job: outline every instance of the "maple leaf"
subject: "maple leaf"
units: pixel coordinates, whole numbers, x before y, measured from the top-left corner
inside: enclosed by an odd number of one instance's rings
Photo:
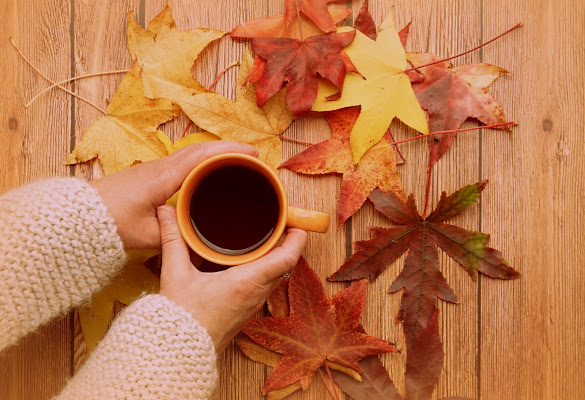
[[[262,107],[264,103],[281,89],[285,82],[287,87],[287,101],[295,116],[301,116],[310,111],[317,95],[319,77],[326,79],[337,89],[342,88],[347,68],[339,53],[345,47],[352,42],[355,36],[355,31],[340,33],[334,33],[312,36],[303,40],[286,38],[252,38],[252,49],[255,54],[267,62],[258,81],[257,94],[258,107]]]
[[[503,110],[488,90],[488,86],[501,76],[509,72],[505,69],[489,64],[470,64],[454,67],[447,61],[419,69],[425,78],[413,83],[414,92],[422,107],[428,111],[430,132],[458,129],[464,121],[470,118],[474,118],[487,125],[507,122]],[[456,132],[437,136],[431,142],[431,153],[430,168],[438,161],[448,149],[456,138]],[[407,60],[415,67],[441,60],[438,56],[428,53],[407,53]],[[506,126],[504,130],[511,131]]]
[[[69,165],[88,161],[97,157],[100,161],[106,174],[118,171],[134,164],[160,158],[168,154],[164,144],[160,141],[159,136],[162,132],[156,130],[159,125],[177,116],[181,111],[168,99],[149,99],[145,97],[140,68],[136,62],[131,69],[124,77],[107,108],[108,115],[100,118],[90,126],[72,152],[65,163]]]
[[[464,267],[472,278],[476,279],[477,271],[494,278],[513,279],[519,276],[518,272],[508,265],[497,250],[487,247],[489,235],[463,229],[443,222],[457,215],[476,202],[487,181],[482,181],[475,184],[466,186],[449,196],[443,192],[435,210],[425,219],[417,211],[413,194],[405,202],[391,192],[374,191],[370,197],[376,209],[382,213],[398,226],[390,228],[375,227],[370,229],[374,234],[374,238],[356,243],[357,251],[327,280],[334,281],[356,280],[368,277],[372,281],[386,268],[405,252],[409,250],[403,269],[391,286],[390,293],[404,288],[399,314],[397,320],[403,322],[407,349],[411,349],[416,340],[424,330],[435,308],[437,298],[455,303],[458,299],[439,270],[438,246]]]
[[[226,32],[201,28],[184,31],[177,30],[170,8],[166,6],[145,30],[128,13],[127,33],[129,48],[132,57],[136,59],[142,68],[142,77],[144,82],[145,96],[151,98],[164,98],[169,99],[180,105],[185,97],[208,92],[192,75],[191,70],[195,60],[199,54],[209,43],[222,37]]]
[[[104,336],[110,324],[115,308],[116,302],[128,305],[145,293],[157,293],[159,288],[159,280],[149,269],[144,266],[144,262],[157,252],[155,249],[146,251],[129,251],[127,263],[121,273],[115,277],[112,281],[97,294],[92,297],[90,306],[78,308],[81,328],[88,353],[91,353],[98,343]]]
[[[185,113],[198,126],[224,139],[248,143],[258,148],[259,152],[259,159],[275,169],[281,162],[281,144],[279,136],[292,123],[293,115],[286,105],[285,91],[276,94],[261,108],[257,106],[255,89],[253,85],[243,87],[242,84],[249,72],[252,61],[252,56],[247,50],[243,56],[238,78],[236,102],[215,93],[200,94],[196,96],[188,96],[180,102]]]
[[[285,318],[271,317],[253,320],[242,330],[248,337],[258,344],[270,350],[284,355],[267,378],[262,393],[267,393],[300,382],[302,389],[307,388],[316,370],[329,361],[359,374],[362,370],[356,362],[362,358],[371,355],[397,351],[383,340],[363,334],[359,322],[364,305],[367,291],[367,281],[363,280],[340,292],[330,299],[326,297],[323,286],[315,273],[302,257],[292,271],[288,289],[289,293],[290,316]]]
[[[356,107],[352,107],[325,113],[325,117],[332,130],[332,138],[319,143],[292,157],[279,167],[306,174],[315,174],[338,173],[343,174],[343,180],[338,198],[338,226],[340,226],[361,207],[372,191],[378,187],[382,190],[395,192],[398,197],[404,198],[402,184],[398,174],[395,150],[389,143],[392,141],[389,133],[373,147],[369,149],[357,165],[354,166],[350,143],[350,134],[353,126],[361,111]]]
[[[343,85],[341,97],[333,102],[327,99],[338,91],[323,80],[319,82],[318,96],[313,106],[314,111],[329,111],[345,107],[361,105],[361,113],[352,130],[351,137],[351,145],[354,163],[358,163],[367,150],[378,142],[384,135],[390,124],[395,117],[421,133],[429,133],[425,115],[414,94],[408,75],[404,73],[407,65],[405,52],[394,24],[391,11],[385,19],[375,41],[358,31],[354,40],[345,50],[348,55],[365,79],[355,74],[348,74]],[[351,28],[343,27],[337,31],[346,32]]]
[[[300,34],[305,38],[326,33],[310,20],[302,14],[294,17],[291,23],[285,23],[285,14],[280,14],[272,16],[254,19],[241,24],[237,26],[231,31],[230,35],[232,39],[245,39],[262,38],[277,37],[301,39]],[[351,10],[347,8],[342,9],[334,8],[329,10],[330,16],[334,24],[344,21],[351,13]]]
[[[356,380],[336,371],[330,371],[335,382],[341,389],[344,392],[350,396],[355,400],[402,400],[402,397],[392,381],[378,356],[371,356],[363,359],[359,363],[360,367],[363,371],[361,375],[362,381],[356,381]]]
[[[444,353],[439,332],[439,323],[438,321],[439,311],[436,306],[433,311],[430,319],[424,330],[414,344],[412,350],[408,350],[405,375],[406,395],[406,399],[411,400],[425,400],[430,399],[441,374],[444,361]]]
[[[291,24],[300,11],[313,21],[319,28],[325,32],[335,32],[336,27],[334,21],[328,11],[327,4],[337,0],[285,0],[285,4],[286,10],[284,16],[286,24]]]

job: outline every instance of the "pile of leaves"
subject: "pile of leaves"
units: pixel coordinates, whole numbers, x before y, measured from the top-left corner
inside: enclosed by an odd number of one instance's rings
[[[403,324],[406,341],[406,399],[429,400],[440,377],[444,356],[439,330],[438,298],[456,304],[456,296],[439,269],[439,247],[464,267],[473,280],[480,273],[493,278],[513,279],[519,276],[496,249],[488,247],[489,236],[446,223],[476,202],[488,182],[472,183],[447,196],[444,192],[432,213],[418,212],[413,195],[406,197],[398,172],[396,145],[389,128],[395,118],[422,135],[429,135],[429,179],[433,167],[451,146],[462,123],[472,118],[490,127],[510,129],[503,111],[487,88],[491,83],[508,71],[490,64],[454,65],[434,54],[404,51],[410,24],[398,32],[391,11],[377,29],[365,0],[353,26],[339,26],[352,12],[348,9],[327,7],[332,0],[285,0],[285,13],[248,21],[230,31],[231,39],[249,42],[251,50],[242,54],[235,101],[202,86],[190,72],[197,57],[207,45],[228,33],[202,28],[178,31],[168,5],[144,29],[128,14],[128,49],[134,62],[108,105],[107,114],[95,122],[85,133],[65,163],[74,164],[98,158],[106,174],[167,155],[181,147],[201,141],[227,139],[253,144],[259,149],[261,159],[275,169],[286,168],[305,175],[341,174],[343,180],[338,198],[338,226],[342,226],[368,200],[393,224],[391,228],[371,227],[372,239],[356,242],[356,252],[327,280],[356,282],[330,299],[326,297],[321,280],[302,258],[290,276],[267,300],[270,317],[253,320],[244,330],[237,344],[250,359],[274,367],[262,390],[271,399],[279,399],[309,386],[315,373],[324,369],[330,379],[329,396],[338,398],[333,382],[354,399],[403,399],[377,355],[397,351],[386,341],[367,335],[359,322],[367,294],[367,279],[373,281],[405,252],[404,267],[390,288],[391,293],[404,290],[397,320]],[[115,301],[128,302],[140,292],[135,280],[138,269],[132,268],[97,297],[94,305],[82,311],[82,327],[91,349],[104,333]],[[332,130],[332,138],[311,146],[282,163],[281,140],[288,126],[311,111],[322,112]],[[158,127],[184,112],[204,133],[191,134],[173,143]],[[150,273],[147,286],[156,291],[156,278]]]

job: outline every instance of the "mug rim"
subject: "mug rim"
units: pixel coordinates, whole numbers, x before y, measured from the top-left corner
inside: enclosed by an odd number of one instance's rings
[[[266,164],[255,157],[240,153],[224,153],[207,159],[195,167],[186,177],[180,189],[177,204],[177,218],[180,231],[184,239],[190,248],[203,258],[217,264],[232,266],[254,261],[269,252],[278,242],[286,226],[288,207],[286,193],[278,175]],[[195,188],[200,181],[211,172],[219,168],[234,165],[248,167],[262,174],[272,185],[276,193],[279,203],[279,216],[272,235],[259,247],[247,253],[236,255],[228,255],[213,250],[203,243],[194,230],[189,213],[191,199]]]

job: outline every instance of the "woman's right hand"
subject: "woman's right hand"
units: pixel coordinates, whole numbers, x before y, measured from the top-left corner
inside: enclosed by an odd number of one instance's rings
[[[288,228],[286,235],[280,246],[273,249],[266,255],[255,261],[218,272],[208,273],[201,272],[190,262],[189,249],[178,228],[175,209],[170,206],[162,206],[157,209],[162,245],[162,267],[160,287],[160,293],[189,311],[207,330],[214,343],[217,353],[222,352],[235,335],[239,332],[254,313],[260,309],[273,289],[279,285],[283,274],[290,271],[297,262],[307,242],[307,233],[303,230]]]

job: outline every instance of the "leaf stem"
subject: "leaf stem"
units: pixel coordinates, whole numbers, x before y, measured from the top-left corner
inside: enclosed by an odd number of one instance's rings
[[[212,90],[212,89],[217,83],[220,78],[231,68],[236,66],[240,66],[240,62],[238,61],[234,61],[221,71],[216,77],[213,82],[209,85],[208,90]],[[190,119],[187,125],[180,136],[180,138],[184,137],[187,131],[193,123],[194,122]]]
[[[319,372],[326,389],[329,395],[332,400],[336,400],[336,399],[331,391],[327,385],[327,380],[326,382],[325,377],[321,369],[322,368],[318,368],[318,370]]]
[[[396,151],[402,160],[403,163],[407,162],[406,161],[405,157],[403,155],[398,146],[394,145],[394,147]],[[392,134],[389,129],[390,138],[392,142],[394,142],[394,138]]]
[[[14,39],[10,36],[9,40],[12,45],[18,53],[29,66],[41,76],[52,84],[56,83],[53,81],[44,74],[35,66],[32,63],[22,52],[18,47]],[[75,97],[91,106],[105,115],[107,115],[107,112],[101,108],[90,101],[79,95],[71,91],[66,88],[59,85],[55,85],[64,91],[69,94]]]
[[[490,128],[496,128],[508,126],[513,126],[518,125],[518,121],[511,121],[509,122],[490,125],[484,125],[476,127],[461,129],[450,130],[433,132],[428,134],[416,136],[416,137],[405,139],[398,141],[390,143],[390,145],[395,145],[400,144],[433,136],[438,135],[452,133],[459,133],[478,130]]]
[[[521,22],[516,25],[503,33],[484,43],[464,52],[451,57],[446,58],[429,63],[407,69],[403,72],[406,73],[420,69],[429,66],[436,64],[456,58],[460,57],[476,50],[500,38],[522,26],[523,26],[523,22]]]
[[[432,145],[429,151],[429,166],[427,172],[427,180],[425,194],[425,200],[423,212],[423,219],[426,219],[428,202],[429,198],[430,191],[430,187],[432,171],[433,166],[432,161],[432,155],[431,153],[432,149]]]
[[[83,75],[77,76],[55,83],[48,87],[43,90],[33,97],[29,102],[25,104],[25,108],[29,108],[32,103],[39,97],[46,92],[50,90],[63,84],[71,82],[76,80],[99,76],[116,74],[123,73],[127,73],[130,69],[125,69],[123,70],[119,70],[102,72]]]
[[[295,0],[296,17],[298,22],[299,32],[299,37],[301,42],[303,42],[302,27],[299,9],[298,4],[298,0]]]
[[[295,143],[309,146],[313,146],[314,144],[314,143],[302,141],[295,139],[287,137],[286,137],[281,134],[282,135],[278,135],[278,139],[279,138],[282,140],[291,142]]]
[[[336,389],[335,391],[335,384],[331,375],[331,373],[326,359],[324,359],[324,365],[328,375],[330,384],[331,384],[331,391],[329,388],[322,372],[320,368],[318,368],[326,388],[331,398],[335,400],[339,400],[339,395],[337,391]]]

